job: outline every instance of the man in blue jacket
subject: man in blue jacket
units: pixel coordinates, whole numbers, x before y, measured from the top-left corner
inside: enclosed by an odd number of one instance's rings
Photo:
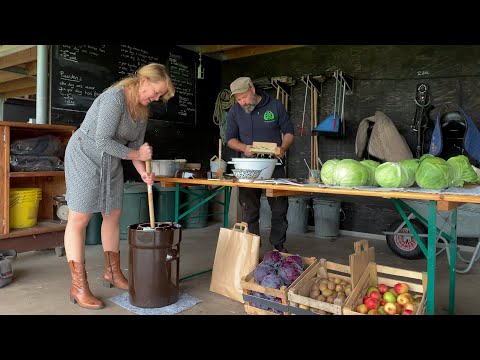
[[[241,157],[254,157],[255,155],[249,150],[254,141],[276,143],[280,150],[279,158],[284,158],[286,152],[294,140],[294,128],[283,105],[279,100],[271,98],[267,93],[260,89],[255,89],[250,77],[239,77],[229,85],[236,103],[231,107],[227,115],[226,142],[231,149],[243,153]],[[284,245],[286,241],[288,201],[288,197],[267,197],[272,213],[271,222],[270,243],[276,249],[283,252],[288,252]],[[239,187],[239,200],[243,213],[243,221],[247,222],[251,233],[260,235],[259,226],[259,221],[261,189]],[[284,165],[277,165],[272,175],[273,178],[286,178]]]

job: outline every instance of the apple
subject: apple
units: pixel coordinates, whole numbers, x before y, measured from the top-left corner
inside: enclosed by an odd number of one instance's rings
[[[367,296],[371,296],[371,292],[374,291],[380,292],[379,291],[376,287],[371,286],[371,288],[370,286],[367,290]]]
[[[362,303],[365,304],[367,299],[371,298],[370,297],[366,295],[364,296],[363,297]]]
[[[400,294],[397,298],[397,303],[403,306],[411,301],[408,295],[404,294]]]
[[[394,287],[395,292],[400,295],[400,294],[407,293],[409,289],[407,284],[405,283],[397,283]]]
[[[391,288],[387,291],[391,293],[396,297],[398,296],[398,295],[394,289],[395,288]]]
[[[415,310],[415,305],[413,303],[409,302],[405,304],[403,308],[405,310],[409,310],[413,313]]]
[[[382,297],[385,302],[390,302],[395,303],[396,301],[396,296],[394,295],[389,291],[388,291],[384,293]]]
[[[400,314],[403,315],[412,315],[412,311],[407,309],[403,309],[402,313]]]
[[[388,291],[388,287],[384,284],[379,284],[378,287],[379,292],[383,295],[385,293]]]
[[[370,297],[374,298],[375,300],[379,300],[383,297],[382,296],[379,291],[375,291],[375,290],[370,292]]]
[[[377,309],[379,305],[378,301],[371,297],[370,297],[365,301],[365,305],[366,305],[368,309]]]
[[[381,313],[377,310],[379,309],[372,309],[368,311],[367,315],[381,315]]]
[[[387,315],[387,314],[384,309],[384,306],[380,306],[378,309],[378,311],[379,311],[381,315]]]
[[[383,309],[387,315],[393,315],[397,314],[397,310],[396,303],[390,302],[388,302],[384,305]]]
[[[381,299],[379,303],[380,303],[381,306],[384,306],[386,302],[384,299]]]
[[[367,314],[369,309],[367,307],[365,304],[361,304],[356,307],[356,311],[362,314]]]

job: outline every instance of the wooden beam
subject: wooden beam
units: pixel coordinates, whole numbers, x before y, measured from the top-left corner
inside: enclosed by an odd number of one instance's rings
[[[24,77],[25,75],[10,72],[6,71],[0,70],[0,83],[6,82],[12,80]]]
[[[464,204],[465,203],[459,202],[442,201],[438,201],[437,204],[437,210],[440,211],[450,211]]]
[[[31,87],[22,89],[21,89],[10,91],[11,92],[0,93],[0,98],[10,98],[17,97],[21,96],[32,95],[36,94],[36,86]]]
[[[295,48],[304,46],[306,45],[251,45],[225,51],[224,50],[225,60],[230,60],[244,57],[251,56],[273,52]]]
[[[32,62],[25,64],[25,68],[27,72],[28,75],[32,76],[37,75],[37,61],[32,61]]]
[[[295,195],[299,195],[306,194],[303,192],[298,192],[294,191],[282,190],[268,189],[267,187],[266,192],[266,196],[269,197],[289,196]]]
[[[19,65],[28,62],[37,61],[37,49],[35,46],[34,48],[30,48],[20,51],[4,56],[0,56],[0,69],[6,68]]]
[[[202,50],[200,51],[205,54],[219,52],[234,49],[244,47],[248,45],[201,45],[198,47]]]
[[[8,55],[27,49],[36,47],[36,45],[0,45],[0,57]]]
[[[17,79],[2,83],[0,83],[0,93],[3,93],[15,90],[20,89],[28,88],[36,85],[36,80],[28,77],[24,77],[24,78]]]

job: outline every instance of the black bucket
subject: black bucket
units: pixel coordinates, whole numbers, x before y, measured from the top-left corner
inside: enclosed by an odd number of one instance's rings
[[[179,297],[179,266],[181,231],[181,225],[171,222],[155,222],[155,229],[150,229],[150,223],[136,224],[129,226],[128,230],[129,252],[129,300],[132,305],[143,308],[154,308],[163,307],[177,302]]]

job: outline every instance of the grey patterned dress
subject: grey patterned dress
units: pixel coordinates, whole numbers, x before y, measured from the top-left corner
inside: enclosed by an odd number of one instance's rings
[[[75,211],[85,213],[105,212],[109,214],[112,209],[121,208],[124,188],[122,160],[126,158],[128,153],[132,149],[137,149],[143,144],[147,121],[134,121],[130,115],[122,86],[108,89],[96,98],[87,113],[80,127],[69,140],[66,150],[65,157],[66,198],[69,208]]]

